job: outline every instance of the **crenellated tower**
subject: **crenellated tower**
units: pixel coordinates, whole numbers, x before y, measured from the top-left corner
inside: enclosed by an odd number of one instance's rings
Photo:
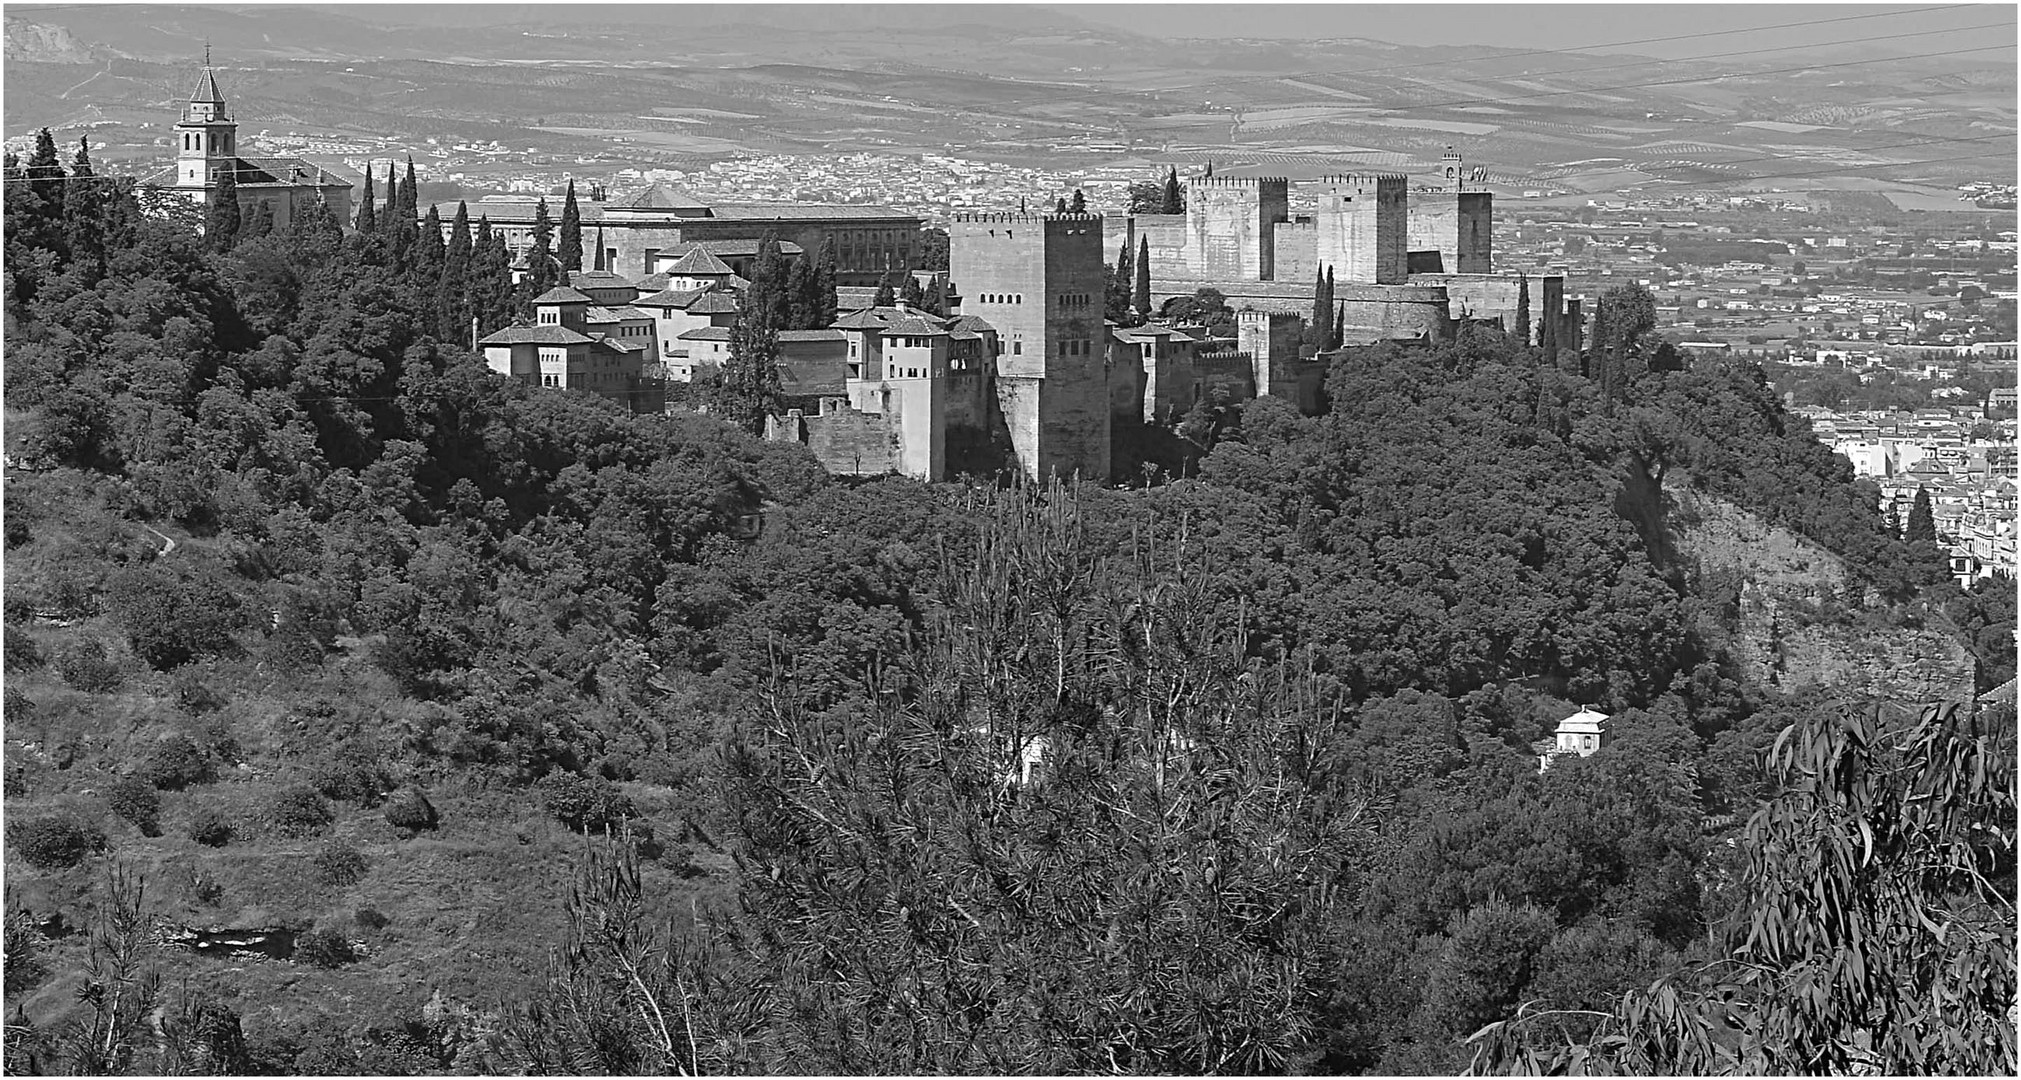
[[[1189,270],[1195,275],[1273,281],[1275,273],[1275,224],[1289,220],[1288,179],[1209,177],[1190,178],[1187,183],[1187,257]]]
[[[1038,480],[1055,473],[1106,480],[1110,465],[1110,420],[1106,328],[1103,317],[1104,259],[1101,216],[1093,214],[976,213],[955,215],[950,224],[950,277],[962,289],[964,314],[975,314],[999,332],[999,346],[995,381],[999,405],[1022,470]]]
[[[1351,174],[1322,177],[1317,183],[1318,203],[1315,214],[1317,265],[1322,272],[1330,266],[1338,283],[1397,284],[1405,282],[1408,271],[1407,257],[1408,181],[1402,174]]]

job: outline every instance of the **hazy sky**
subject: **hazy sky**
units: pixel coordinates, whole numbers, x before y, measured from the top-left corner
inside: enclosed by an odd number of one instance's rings
[[[1507,4],[1193,4],[1161,1],[1154,4],[1063,4],[1085,19],[1165,37],[1363,37],[1409,45],[1478,44],[1525,48],[1582,48],[1645,39],[1731,30],[1744,32],[1604,49],[1670,58],[1717,56],[1722,49],[1747,50],[1869,39],[1868,46],[1889,46],[1899,34],[2010,23],[1995,31],[1969,30],[1901,39],[1900,50],[1933,53],[1948,46],[1979,45],[2015,40],[2014,4],[1669,4],[1665,3]],[[1848,16],[1876,16],[1842,22]]]

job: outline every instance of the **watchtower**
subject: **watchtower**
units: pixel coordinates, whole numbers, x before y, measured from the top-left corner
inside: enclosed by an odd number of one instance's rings
[[[1408,200],[1407,178],[1400,174],[1350,174],[1323,177],[1317,184],[1316,233],[1316,261],[1321,273],[1331,266],[1338,282],[1373,284],[1403,284],[1408,274],[1406,252]]]
[[[1444,273],[1492,274],[1492,193],[1484,190],[1468,190],[1468,182],[1485,174],[1478,170],[1470,177],[1459,152],[1449,145],[1441,156],[1437,184],[1413,193],[1409,206],[1408,249],[1417,262],[1430,263],[1429,253],[1437,252],[1436,268]]]
[[[206,47],[205,67],[179,121],[175,126],[178,149],[174,187],[188,192],[200,203],[206,202],[209,190],[215,187],[219,173],[223,170],[236,168],[235,123],[228,115],[224,99],[218,87]]]
[[[1252,362],[1254,393],[1257,397],[1276,396],[1306,410],[1299,391],[1298,371],[1301,322],[1298,314],[1245,309],[1237,313],[1238,349],[1250,356]]]
[[[1107,332],[1103,319],[1104,257],[1101,216],[1093,214],[976,213],[955,215],[950,223],[950,277],[962,287],[964,313],[975,314],[998,330],[1000,343],[995,380],[999,405],[1022,469],[1035,480],[1055,473],[1107,479],[1110,465],[1110,419],[1107,361]]]
[[[1219,280],[1274,280],[1275,267],[1275,224],[1289,220],[1288,179],[1210,177],[1189,178],[1187,185],[1186,265],[1193,276]]]

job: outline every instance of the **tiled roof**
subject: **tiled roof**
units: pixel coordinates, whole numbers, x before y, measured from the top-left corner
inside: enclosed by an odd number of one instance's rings
[[[611,307],[591,305],[586,311],[586,321],[593,323],[613,323],[628,320],[643,320],[652,318],[653,316],[632,306]]]
[[[708,291],[697,297],[685,307],[692,314],[736,313],[740,308],[736,300],[730,296],[720,292]]]
[[[704,290],[679,290],[663,289],[650,295],[641,297],[633,301],[632,307],[675,308],[686,309],[695,300],[705,294]]]
[[[190,98],[191,103],[208,103],[222,106],[225,101],[216,83],[213,70],[206,65]]]
[[[696,328],[685,332],[679,336],[679,340],[687,340],[728,341],[731,335],[730,328],[712,326]]]
[[[698,247],[690,250],[662,271],[672,276],[689,277],[705,276],[726,277],[735,276],[732,268],[712,253]]]
[[[546,325],[542,326],[509,326],[481,339],[479,345],[543,344],[554,345],[571,345],[591,342],[592,338],[560,326]]]
[[[562,286],[558,286],[545,292],[533,300],[532,304],[561,304],[580,303],[587,304],[592,302],[591,298],[573,289]]]
[[[826,341],[841,342],[846,339],[840,331],[833,329],[808,329],[806,330],[781,330],[776,332],[776,339],[781,342],[815,342]]]
[[[947,336],[941,320],[913,309],[889,306],[867,308],[848,313],[836,319],[832,325],[836,328],[874,330],[887,334],[911,336]]]
[[[614,204],[615,209],[683,209],[709,211],[710,207],[692,194],[678,187],[662,183],[655,183],[639,193]]]
[[[970,314],[965,314],[953,317],[945,323],[950,331],[960,330],[981,333],[994,333],[996,328],[978,315]]]
[[[644,346],[634,343],[607,337],[599,335],[593,342],[593,347],[620,354],[620,355],[644,351]]]
[[[729,203],[714,205],[715,217],[721,219],[744,220],[780,219],[785,220],[886,220],[916,222],[918,217],[883,206],[831,204],[797,204]]]
[[[717,256],[740,257],[755,257],[762,241],[754,239],[723,239],[696,241],[683,245],[684,249],[701,249]],[[806,253],[801,246],[793,242],[779,241],[779,248],[782,255],[795,256]]]
[[[602,289],[633,288],[632,283],[620,275],[604,270],[574,270],[567,272],[567,286],[574,288],[598,288]]]

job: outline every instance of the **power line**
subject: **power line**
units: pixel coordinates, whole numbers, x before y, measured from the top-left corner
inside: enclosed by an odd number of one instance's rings
[[[1974,4],[1952,4],[1813,20],[1809,20],[1740,29],[1692,33],[1598,44],[1563,50],[1543,49],[1498,54],[1477,58],[1481,62],[1495,62],[1527,56],[1562,55],[1566,53],[1721,36],[1778,29],[1813,26],[1975,7],[1981,6]],[[1320,70],[1284,74],[1229,76],[1201,83],[1169,88],[1173,90],[1194,89],[1247,81],[1263,82],[1341,74],[1374,74],[1432,67],[1450,68],[1450,61],[1427,61],[1351,70]],[[1689,57],[1658,61],[1668,63],[1707,57]],[[1795,48],[1807,48],[1846,42],[1824,42]],[[1537,73],[1524,73],[1523,77],[1535,77]],[[1787,51],[1793,47],[1786,46],[1776,51]]]

